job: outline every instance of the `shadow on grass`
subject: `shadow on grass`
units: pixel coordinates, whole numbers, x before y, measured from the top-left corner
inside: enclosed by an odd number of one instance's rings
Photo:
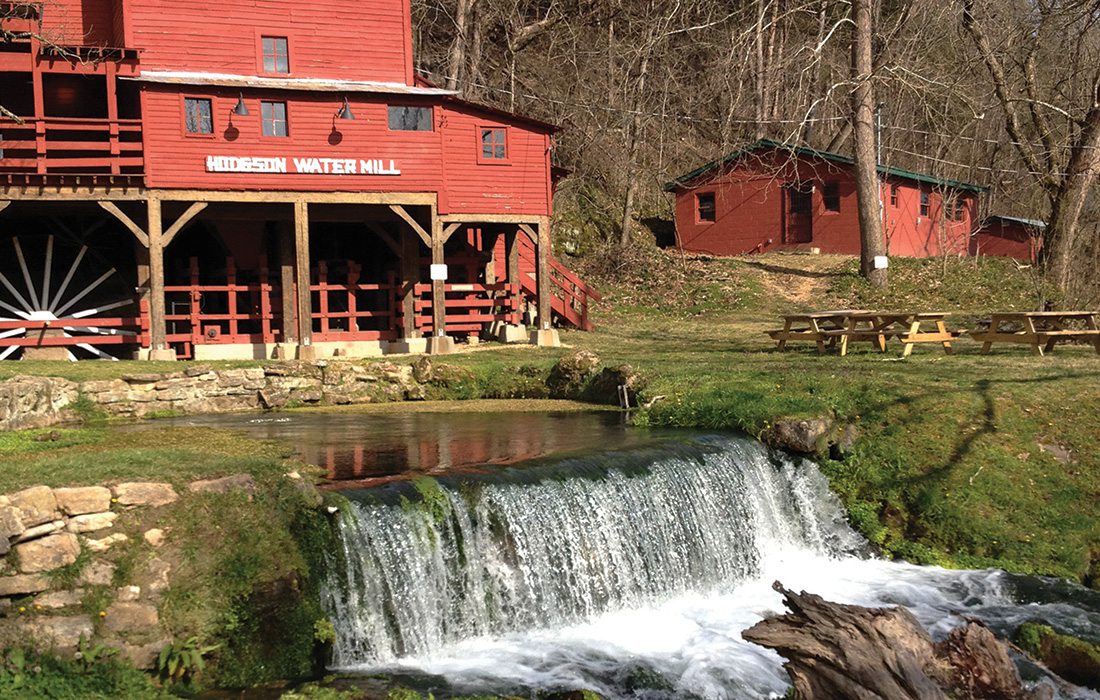
[[[836,279],[849,276],[849,273],[841,271],[820,271],[786,267],[763,262],[748,260],[742,261],[742,263],[747,266],[767,272],[815,279]]]

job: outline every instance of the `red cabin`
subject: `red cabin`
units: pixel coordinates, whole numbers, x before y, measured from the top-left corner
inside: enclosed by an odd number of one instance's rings
[[[970,254],[978,256],[1009,257],[1033,264],[1037,262],[1039,252],[1042,246],[1042,234],[1047,225],[1043,221],[1004,216],[991,216],[986,218],[971,239]]]
[[[121,356],[205,358],[359,356],[397,350],[447,351],[455,336],[520,338],[553,343],[555,322],[585,327],[591,290],[550,256],[553,125],[470,102],[414,76],[409,0],[335,0],[323,6],[285,1],[200,3],[187,0],[48,0],[38,3],[0,2],[0,22],[16,39],[0,45],[0,104],[10,112],[0,125],[0,358]]]
[[[675,210],[677,245],[686,251],[726,256],[782,249],[816,248],[825,253],[860,254],[860,238],[853,159],[842,155],[793,146],[765,139],[680,177],[664,188],[676,195]],[[978,196],[986,188],[880,165],[884,222],[890,255],[914,257],[967,253],[971,233],[978,218]]]

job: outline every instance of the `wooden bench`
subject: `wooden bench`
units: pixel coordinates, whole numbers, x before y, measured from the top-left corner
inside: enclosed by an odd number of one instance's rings
[[[1056,343],[1063,341],[1079,341],[1093,344],[1096,351],[1100,355],[1100,330],[1095,312],[1079,311],[1047,311],[1043,312],[1000,312],[992,314],[988,328],[972,332],[971,337],[983,344],[982,353],[989,354],[993,344],[999,342],[1029,345],[1034,353],[1041,356],[1054,350]],[[1085,327],[1070,328],[1074,324]]]
[[[816,343],[818,352],[824,354],[827,342],[831,347],[837,342],[833,332],[844,328],[850,315],[868,312],[862,310],[839,310],[810,313],[790,314],[784,316],[784,328],[765,331],[772,339],[777,341],[779,351],[784,351],[789,341],[810,341]]]

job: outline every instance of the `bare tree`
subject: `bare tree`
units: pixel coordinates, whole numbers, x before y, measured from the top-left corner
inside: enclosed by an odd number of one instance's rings
[[[876,266],[876,258],[887,254],[882,222],[881,203],[881,188],[877,168],[876,132],[874,123],[876,107],[874,81],[873,42],[874,38],[872,0],[853,0],[852,79],[854,86],[852,93],[852,116],[859,223],[861,235],[861,274],[877,287],[885,287],[888,281],[886,268]]]

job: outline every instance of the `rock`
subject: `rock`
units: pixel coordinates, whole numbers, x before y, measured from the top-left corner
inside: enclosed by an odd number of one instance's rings
[[[80,545],[76,536],[71,533],[58,533],[36,540],[16,545],[15,550],[19,560],[20,569],[22,573],[34,573],[53,570],[74,563],[80,552]]]
[[[156,608],[151,605],[129,602],[117,602],[108,607],[104,621],[104,626],[108,631],[117,633],[136,632],[142,632],[159,624],[159,618]]]
[[[89,616],[58,617],[54,616],[34,618],[25,623],[24,627],[26,635],[30,638],[40,641],[62,653],[76,651],[82,636],[86,639],[90,639],[93,634],[93,625]]]
[[[591,381],[583,396],[586,400],[607,405],[620,405],[619,386],[626,387],[630,408],[638,408],[638,395],[646,386],[646,380],[629,365],[620,365],[615,367],[605,368]]]
[[[15,539],[16,542],[23,542],[37,539],[61,530],[65,529],[65,523],[62,519],[36,526],[25,530],[20,536]]]
[[[74,589],[75,590],[49,592],[41,594],[34,599],[34,605],[40,608],[47,609],[59,609],[69,607],[73,607],[81,605],[84,591],[80,589]]]
[[[1058,462],[1064,465],[1068,465],[1072,462],[1073,458],[1072,452],[1063,445],[1053,444],[1038,443],[1039,450],[1048,454]]]
[[[65,409],[77,399],[78,389],[76,384],[68,380],[57,378],[17,376],[0,383],[0,431],[11,431],[24,429],[48,427],[61,422],[66,418]]]
[[[97,559],[90,562],[82,571],[78,581],[80,585],[91,586],[108,586],[112,584],[116,569],[116,565],[108,561]]]
[[[199,364],[195,364],[184,370],[184,376],[191,378],[196,378],[213,372],[210,366]]]
[[[141,573],[143,579],[146,583],[145,587],[151,595],[158,595],[169,588],[169,576],[171,572],[171,565],[162,559],[154,558],[146,562]]]
[[[289,392],[264,389],[257,393],[258,399],[262,407],[269,410],[284,408],[288,403],[290,396]]]
[[[145,532],[143,536],[144,540],[150,545],[154,547],[159,547],[164,544],[166,537],[164,530],[158,528],[154,528]]]
[[[1051,627],[1040,622],[1029,622],[1020,626],[1015,635],[1015,641],[1029,656],[1042,663],[1053,672],[1072,683],[1095,690],[1100,690],[1100,645],[1067,635],[1060,634]]]
[[[782,594],[791,613],[766,619],[741,634],[746,640],[778,651],[786,659],[785,668],[800,700],[831,700],[835,698],[888,698],[892,700],[927,700],[968,699],[1037,700],[1050,697],[1048,691],[1025,689],[1005,645],[996,640],[989,631],[974,621],[955,630],[942,642],[936,645],[914,616],[905,608],[869,608],[827,602],[819,596],[786,590],[777,582],[773,587]]]
[[[831,458],[835,460],[843,460],[852,454],[860,436],[859,429],[853,424],[849,423],[833,431],[833,435],[830,441],[829,450]]]
[[[588,381],[595,375],[600,362],[599,356],[589,350],[579,350],[562,357],[552,369],[547,380],[547,386],[552,398],[562,399],[567,398],[575,399],[580,398]]]
[[[166,505],[177,500],[178,496],[173,487],[166,483],[144,482],[127,482],[116,485],[113,489],[115,496],[120,504],[127,506],[147,506],[154,507]]]
[[[119,602],[135,602],[140,598],[141,592],[141,587],[132,585],[130,586],[125,586],[118,589],[116,597]]]
[[[84,533],[97,531],[108,528],[113,526],[114,521],[118,518],[118,514],[113,512],[103,512],[76,516],[68,520],[67,527],[68,531],[75,533]]]
[[[772,447],[799,454],[816,454],[823,445],[823,440],[830,432],[833,426],[831,419],[820,417],[815,419],[785,420],[778,421],[764,434],[764,441]]]
[[[9,505],[0,506],[0,539],[6,540],[21,535],[25,529],[19,508]]]
[[[12,576],[0,577],[0,597],[5,597],[25,595],[42,592],[50,589],[50,582],[47,576],[36,574],[24,574]]]
[[[169,640],[161,640],[147,644],[141,645],[121,644],[120,654],[122,658],[130,662],[135,667],[142,670],[152,670],[155,666],[161,650],[169,643]]]
[[[104,487],[95,486],[91,487],[67,488],[56,488],[52,490],[59,508],[65,515],[74,516],[93,513],[99,513],[110,510],[111,498],[111,491]]]
[[[227,493],[233,491],[244,491],[251,496],[255,491],[255,483],[251,474],[239,474],[216,479],[195,481],[189,484],[189,491],[196,493]]]
[[[414,380],[419,383],[424,384],[431,382],[434,377],[434,370],[432,360],[426,355],[420,358],[412,367],[412,375]]]
[[[46,486],[35,486],[9,495],[11,505],[18,509],[23,526],[27,528],[60,519],[61,515],[52,489]]]
[[[91,551],[97,553],[102,553],[107,551],[116,544],[128,541],[129,538],[124,534],[120,533],[115,533],[99,539],[89,539],[85,540],[85,546]]]

